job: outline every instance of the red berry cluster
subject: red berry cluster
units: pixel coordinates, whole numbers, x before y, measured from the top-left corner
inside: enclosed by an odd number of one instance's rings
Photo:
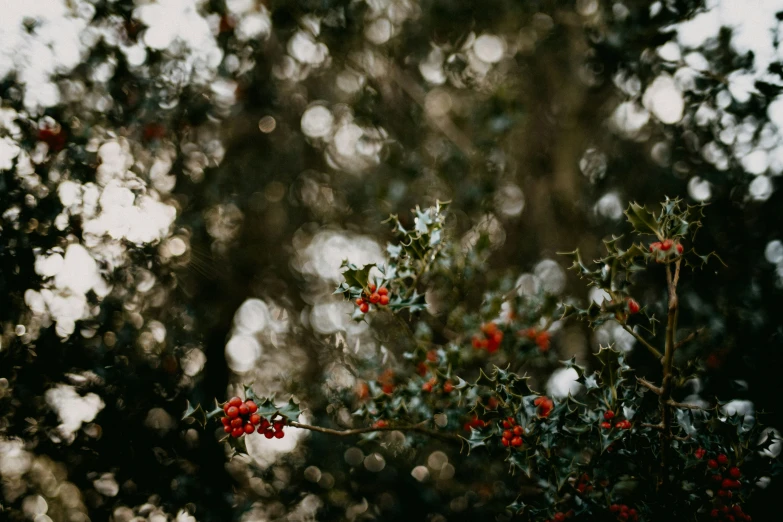
[[[736,504],[731,507],[725,505],[719,508],[712,509],[710,514],[713,519],[724,520],[731,522],[736,522],[740,521],[751,522],[752,520],[751,516],[744,513],[740,504]]]
[[[377,288],[375,284],[369,284],[367,292],[363,292],[362,296],[356,299],[355,303],[359,308],[362,313],[368,313],[370,308],[370,304],[385,306],[389,304],[389,291],[386,287]]]
[[[664,239],[663,241],[650,244],[649,248],[650,252],[654,255],[656,262],[661,263],[667,261],[670,257],[681,255],[685,248],[678,242],[676,243],[670,239]]]
[[[606,410],[603,415],[604,420],[601,424],[602,429],[612,429],[612,424],[610,421],[616,417],[615,413],[611,410]],[[625,419],[623,420],[619,420],[615,422],[614,427],[618,429],[630,429],[632,426],[629,420]]]
[[[539,396],[534,400],[534,404],[538,409],[538,414],[540,417],[547,418],[550,414],[554,406],[554,404],[552,400],[545,396]]]
[[[516,421],[511,417],[507,417],[502,424],[504,429],[501,441],[504,446],[507,447],[521,448],[523,444],[522,436],[524,433],[524,429],[516,424]]]
[[[556,512],[552,519],[548,519],[544,522],[563,522],[568,518],[572,518],[575,514],[574,510],[570,510],[564,513],[562,512]]]
[[[373,423],[372,427],[377,429],[380,428],[387,428],[389,425],[388,421],[382,419]]]
[[[255,426],[261,423],[262,417],[256,413],[258,411],[258,407],[252,400],[244,401],[238,397],[233,397],[224,405],[223,410],[226,416],[220,419],[224,427],[224,431],[233,437],[238,438],[245,434],[249,434],[255,431]]]
[[[638,513],[635,509],[623,504],[612,504],[610,507],[610,512],[615,513],[618,521],[626,522],[627,521],[634,522],[638,522]]]
[[[575,487],[580,494],[588,493],[592,492],[594,488],[590,483],[589,475],[585,473],[580,476],[578,481]]]
[[[717,495],[724,498],[732,498],[733,495],[732,490],[740,489],[741,485],[740,479],[741,473],[739,468],[735,466],[728,468],[729,458],[724,454],[720,454],[714,459],[708,460],[707,467],[711,470],[716,470],[711,479],[718,484],[719,489]],[[725,472],[725,476],[717,472],[720,468]]]
[[[699,448],[694,451],[694,455],[697,459],[701,460],[704,456],[706,454],[706,450],[702,448]]]
[[[521,336],[526,337],[535,343],[538,347],[541,352],[547,352],[550,347],[550,336],[549,332],[545,331],[540,331],[532,327],[527,329],[521,330],[517,333]]]
[[[481,331],[483,334],[483,338],[477,335],[473,337],[472,344],[475,349],[484,349],[491,353],[497,352],[504,336],[502,331],[498,329],[496,324],[493,322],[481,326]]]
[[[377,379],[377,381],[381,386],[383,393],[390,394],[394,392],[396,386],[395,382],[395,378],[393,370],[387,368]]]
[[[470,432],[472,428],[480,429],[486,427],[488,423],[480,418],[475,414],[470,420],[464,424],[464,430]]]

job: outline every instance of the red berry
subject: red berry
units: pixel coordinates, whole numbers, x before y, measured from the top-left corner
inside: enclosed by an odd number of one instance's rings
[[[374,292],[374,293],[371,294],[369,299],[372,304],[377,304],[380,300],[380,296],[379,294]]]
[[[717,509],[713,509],[710,514],[712,518],[718,518],[719,514],[719,512]]]
[[[722,482],[721,487],[724,489],[730,489],[733,487],[733,483],[734,481],[730,479],[724,479]]]
[[[504,446],[507,447],[510,445],[510,439],[504,438],[502,438],[501,441]]]
[[[454,389],[454,385],[450,382],[447,381],[443,386],[443,389],[444,393],[451,393]]]
[[[379,304],[383,306],[384,306],[388,305],[389,301],[390,300],[388,295],[381,295],[380,297]]]
[[[676,245],[676,249],[678,254],[682,254],[684,250],[684,248],[682,244],[678,243]]]
[[[231,422],[231,419],[228,417],[222,417],[221,420],[223,426],[229,426]]]
[[[227,425],[225,425],[224,428],[224,432],[228,433],[232,433],[231,432],[233,428],[231,426]]]
[[[673,242],[669,239],[665,239],[660,245],[660,249],[663,251],[667,251],[671,249]]]
[[[376,286],[375,284],[369,284],[368,287],[369,292],[371,293],[375,292],[377,287]]]
[[[728,463],[728,457],[724,454],[720,454],[719,456],[718,454],[717,460],[719,464],[724,465]]]
[[[515,447],[519,447],[522,446],[523,442],[523,440],[522,438],[517,436],[518,437],[514,437],[511,441],[511,445]]]
[[[505,430],[502,435],[503,438],[506,439],[511,439],[513,436],[513,434],[511,430]]]
[[[611,410],[608,410],[604,412],[603,416],[605,420],[610,420],[614,418],[615,417],[615,413]]]
[[[237,428],[233,428],[231,433],[232,437],[237,438],[241,437],[244,433],[244,430],[240,427],[235,427]]]
[[[255,428],[254,427],[252,424],[248,423],[249,424],[245,424],[244,428],[244,432],[247,434],[249,434],[253,433]]]
[[[275,421],[273,424],[274,429],[277,431],[279,431],[283,429],[285,425],[285,422],[283,421]]]
[[[554,519],[555,522],[564,522],[565,518],[566,518],[564,514],[561,512],[559,512],[555,514]]]
[[[389,291],[388,288],[384,287],[382,287],[377,290],[377,293],[381,295],[381,296],[388,295]]]
[[[655,242],[651,244],[650,245],[649,249],[651,253],[652,252],[657,249],[660,249],[662,245],[660,242]]]
[[[270,421],[263,417],[261,419],[259,430],[263,430],[270,426]]]
[[[635,314],[639,312],[640,310],[640,306],[638,302],[631,298],[629,298],[627,302],[627,304],[628,310],[630,314]]]
[[[224,405],[223,409],[224,413],[226,413],[227,415],[228,410],[231,406],[228,402]]]
[[[718,467],[718,463],[716,460],[712,459],[711,459],[707,462],[707,466],[712,469],[716,469]]]
[[[231,406],[226,412],[229,417],[234,418],[238,416],[239,415],[239,411],[237,407]]]
[[[712,480],[716,482],[721,482],[723,479],[722,475],[716,474],[712,476]]]
[[[229,402],[230,407],[231,406],[238,407],[242,404],[242,400],[238,397],[234,396],[236,397],[231,398]]]
[[[238,407],[239,414],[242,415],[247,415],[249,413],[249,409],[247,405],[243,404]]]
[[[611,423],[607,422],[602,422],[601,425],[602,428],[605,429],[610,429],[611,427]]]
[[[264,432],[264,436],[268,439],[270,439],[274,437],[275,436],[275,432],[273,429],[267,428]]]
[[[388,427],[388,422],[385,420],[377,420],[373,425],[374,428],[383,428]]]
[[[524,429],[520,426],[515,426],[513,429],[513,433],[518,436],[519,436],[523,435],[524,431]]]
[[[550,336],[549,332],[542,332],[536,335],[535,341],[540,351],[545,352],[550,349]]]
[[[437,352],[434,350],[430,350],[426,355],[426,359],[431,362],[436,362],[438,358]]]
[[[252,414],[250,417],[250,424],[254,425],[258,425],[261,421],[261,417],[257,414]]]
[[[258,406],[252,401],[246,401],[245,405],[246,404],[248,408],[250,413],[255,413],[257,410],[258,412]]]
[[[697,459],[702,459],[706,452],[707,451],[702,448],[697,448],[699,449],[695,450],[694,454]]]
[[[429,382],[427,382],[422,385],[422,391],[427,392],[432,392],[432,384]]]
[[[243,421],[241,418],[237,417],[231,421],[231,427],[234,428],[242,427],[243,423]]]
[[[616,504],[611,504],[609,510],[610,508],[610,512],[616,513],[616,512],[620,511],[620,506]]]
[[[279,430],[274,432],[274,437],[278,439],[282,439],[284,436],[285,435],[283,430]]]
[[[734,479],[738,479],[741,475],[741,472],[738,467],[732,467],[729,471],[730,476],[734,478]]]
[[[362,302],[360,306],[359,304],[359,308],[362,313],[368,313],[369,309],[369,304],[365,302]]]

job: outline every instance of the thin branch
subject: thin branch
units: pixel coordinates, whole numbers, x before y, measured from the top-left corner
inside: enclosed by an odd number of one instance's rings
[[[366,433],[386,431],[408,431],[415,432],[441,439],[458,441],[460,438],[453,434],[440,432],[428,429],[423,427],[431,421],[427,420],[417,424],[411,425],[372,427],[338,430],[291,421],[288,422],[288,425],[299,428],[326,434],[337,436],[352,436]]]
[[[654,429],[660,430],[664,430],[664,428],[665,428],[663,424],[654,424],[642,423],[641,426]]]
[[[660,351],[659,351],[648,342],[625,323],[621,323],[622,327],[629,333],[635,337],[637,341],[641,342],[658,360],[663,356]]]
[[[697,410],[703,410],[704,408],[698,405],[694,404],[685,403],[681,403],[671,400],[669,400],[665,403],[673,407],[684,409]]]
[[[638,377],[637,378],[637,382],[643,386],[649,389],[658,395],[661,395],[662,391],[662,389],[661,388],[656,386],[650,382],[642,378]]]
[[[684,437],[673,435],[671,435],[671,438],[678,441],[686,441],[690,439],[691,437],[691,435],[689,434]]]
[[[674,347],[675,351],[693,340],[704,332],[705,328],[699,328],[688,335],[684,338],[677,342]]]

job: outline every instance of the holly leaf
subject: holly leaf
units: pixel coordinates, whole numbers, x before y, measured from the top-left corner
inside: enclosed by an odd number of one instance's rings
[[[659,235],[659,229],[657,221],[654,215],[644,207],[635,202],[630,204],[628,208],[625,212],[628,221],[634,228],[637,233],[644,234]]]
[[[345,268],[342,274],[345,281],[349,287],[353,287],[366,288],[369,280],[369,273],[376,265],[373,263],[362,266],[358,266],[351,263],[347,260],[344,260],[340,268]]]

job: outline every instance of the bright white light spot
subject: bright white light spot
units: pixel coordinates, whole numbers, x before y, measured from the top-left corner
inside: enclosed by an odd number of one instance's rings
[[[672,78],[667,75],[659,75],[646,90],[643,97],[643,105],[658,119],[663,123],[668,124],[673,124],[678,122],[682,119],[684,108],[684,100],[682,94]]]
[[[765,257],[769,263],[776,264],[783,263],[783,243],[779,240],[772,240],[766,245],[765,250]]]
[[[227,364],[231,370],[237,373],[245,373],[253,369],[261,353],[261,347],[257,340],[253,337],[248,335],[236,335],[229,340],[226,346],[225,351]]]
[[[301,128],[303,133],[307,136],[313,138],[323,138],[329,135],[332,131],[334,121],[334,117],[330,110],[326,107],[321,105],[313,105],[304,112],[301,119]]]
[[[505,42],[498,36],[490,34],[483,34],[476,39],[473,45],[473,49],[479,59],[487,63],[498,63],[502,58],[506,50]]]
[[[691,198],[697,201],[705,201],[711,198],[711,184],[706,180],[704,180],[697,176],[693,176],[688,183],[688,192]]]
[[[560,368],[553,373],[548,382],[546,387],[549,395],[556,398],[566,398],[569,394],[574,395],[579,392],[582,387],[580,383],[576,382],[578,375],[574,369],[570,368]]]
[[[558,263],[552,260],[546,259],[538,263],[534,269],[534,273],[542,283],[543,288],[547,293],[555,295],[559,294],[564,290],[566,282],[566,277],[565,273]]]
[[[772,184],[770,180],[767,176],[760,175],[753,180],[749,186],[749,192],[753,199],[757,201],[765,201],[772,195]]]
[[[761,149],[757,149],[742,157],[741,162],[744,169],[749,173],[755,175],[763,174],[767,169],[769,164],[769,160],[767,152]]]
[[[65,384],[58,384],[54,388],[50,388],[45,394],[46,403],[58,414],[61,423],[58,427],[59,434],[69,443],[75,438],[75,432],[80,429],[83,423],[91,422],[104,407],[104,403],[99,396],[93,393],[89,393],[83,397],[79,395],[73,387]]]
[[[365,27],[365,31],[364,32],[365,38],[374,44],[379,45],[386,43],[391,37],[393,28],[391,22],[386,18],[378,18]]]

